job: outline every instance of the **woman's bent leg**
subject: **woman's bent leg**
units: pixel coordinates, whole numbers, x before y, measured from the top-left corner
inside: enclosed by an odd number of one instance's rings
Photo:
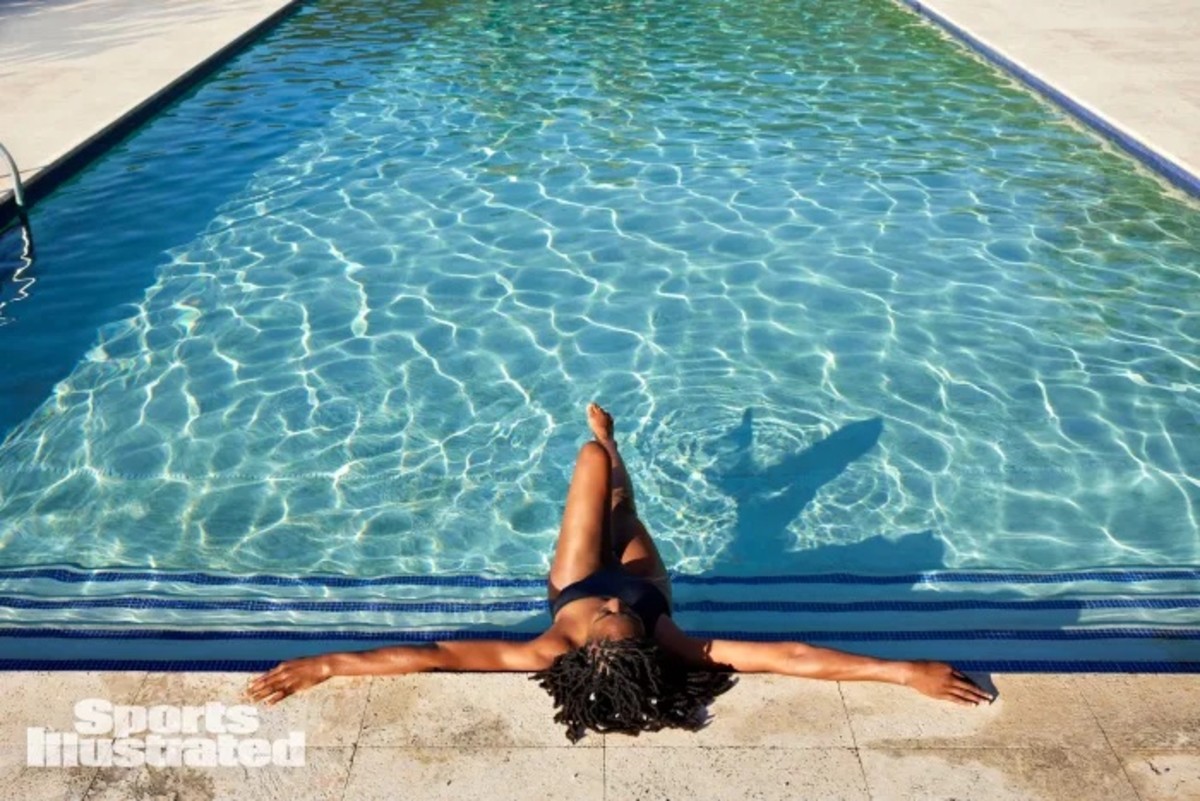
[[[549,577],[549,593],[552,601],[567,586],[586,577],[602,567],[611,557],[611,458],[605,448],[595,441],[584,444],[579,452],[569,490],[554,558]]]

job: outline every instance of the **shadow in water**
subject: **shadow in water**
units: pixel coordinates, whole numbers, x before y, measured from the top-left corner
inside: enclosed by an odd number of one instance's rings
[[[739,425],[712,443],[719,455],[716,466],[705,472],[709,481],[736,502],[735,534],[712,568],[711,574],[747,576],[821,574],[842,572],[869,575],[893,575],[947,569],[944,536],[929,530],[887,536],[879,535],[843,544],[835,543],[799,551],[787,530],[821,489],[846,471],[852,463],[868,455],[883,435],[883,420],[875,418],[853,422],[799,453],[789,455],[770,465],[759,464],[753,454],[755,423],[753,409],[746,409]],[[958,584],[947,586],[917,585],[891,588],[887,597],[901,601],[1024,601],[1030,599],[1015,587],[993,584]],[[974,612],[970,621],[973,629],[1023,627],[1035,615],[1037,629],[1056,629],[1080,623],[1079,610],[1064,608],[1022,612]],[[955,625],[924,612],[914,612],[905,628],[919,629],[963,626],[961,617]],[[916,641],[903,645],[906,658],[939,659],[935,644]],[[772,629],[812,628],[812,616],[804,622],[781,614]],[[871,643],[833,643],[835,647],[868,654],[882,649]],[[819,629],[836,630],[845,625],[836,614],[821,613]],[[996,688],[987,674],[972,674],[972,678],[994,693]],[[888,622],[881,622],[881,628],[896,625],[895,611]],[[702,615],[693,617],[693,623],[705,624]],[[863,585],[863,596],[871,595],[872,588]]]
[[[878,536],[848,545],[825,546],[797,553],[789,541],[788,528],[822,487],[840,476],[853,462],[867,454],[878,442],[883,432],[883,419],[875,418],[853,422],[800,453],[789,455],[771,465],[759,465],[753,456],[754,410],[747,408],[739,425],[718,440],[719,464],[705,474],[710,482],[736,502],[737,513],[734,537],[720,558],[720,572],[761,572],[768,566],[773,573],[794,571],[808,573],[843,571],[876,572],[902,572],[943,568],[945,547],[932,531],[915,532],[895,538]]]

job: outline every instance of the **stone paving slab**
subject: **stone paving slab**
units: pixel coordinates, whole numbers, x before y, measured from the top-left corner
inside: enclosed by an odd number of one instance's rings
[[[28,768],[26,744],[23,737],[19,744],[0,744],[0,799],[18,801],[80,801],[98,772],[98,768]]]
[[[691,801],[731,801],[745,799],[790,801],[794,799],[819,799],[823,801],[866,801],[870,798],[856,752],[848,748],[759,748],[651,747],[607,750],[605,770],[607,797],[621,801],[679,799]]]
[[[256,735],[274,740],[287,737],[291,731],[304,731],[307,744],[313,747],[351,746],[358,742],[371,684],[370,678],[343,678],[328,682],[313,689],[297,703],[284,703],[273,706],[258,706],[258,728]],[[248,678],[245,673],[149,673],[135,697],[134,703],[147,706],[160,704],[198,706],[215,701],[231,706],[249,703],[242,697]]]
[[[75,721],[74,706],[81,700],[93,698],[105,699],[114,704],[130,704],[145,681],[146,674],[138,672],[85,672],[65,673],[43,672],[0,672],[0,746],[19,746],[25,748],[27,727],[42,727],[56,731],[72,731]],[[9,797],[0,793],[0,799]]]
[[[536,748],[396,748],[359,746],[356,753],[344,797],[356,801],[396,801],[400,799],[420,799],[424,801],[462,801],[466,799],[486,799],[490,801],[565,799],[572,801],[600,801],[605,798],[605,756],[603,750],[595,748],[558,748],[551,750]]]
[[[1183,801],[1187,799],[1200,799],[1200,753],[1195,752],[1132,750],[1120,754],[1124,770],[1132,783],[1141,801]]]
[[[715,701],[710,710],[711,719],[707,727],[696,733],[679,730],[667,730],[635,736],[611,734],[605,736],[605,747],[611,749],[629,747],[690,747],[738,746],[804,748],[854,748],[854,739],[837,683],[802,681],[776,676],[739,677],[738,685]]]
[[[1169,676],[1100,675],[1080,679],[1085,699],[1113,747],[1119,751],[1131,749],[1200,749],[1200,675]]]
[[[851,725],[859,748],[953,748],[1058,747],[1108,749],[1104,733],[1083,698],[1079,676],[1037,675],[1008,675],[995,678],[999,691],[997,699],[990,705],[967,707],[936,701],[912,692],[899,692],[892,686],[864,683],[843,683],[842,689]]]
[[[98,770],[84,797],[84,801],[245,801],[340,801],[344,796],[354,748],[309,748],[305,755],[305,763],[302,767],[245,769],[239,768],[118,769],[106,768]]]
[[[553,700],[539,687],[523,675],[434,673],[421,675],[375,679],[372,685],[359,741],[362,746],[450,747],[471,748],[506,747],[532,747],[551,748],[570,747],[564,727],[553,722]],[[603,745],[602,737],[591,735],[583,738],[576,747],[597,748]]]
[[[1108,749],[1078,750],[1059,748],[1002,748],[874,749],[864,748],[859,751],[872,799],[927,801],[938,799],[958,801],[1089,801],[1138,801],[1138,797],[1115,756]]]

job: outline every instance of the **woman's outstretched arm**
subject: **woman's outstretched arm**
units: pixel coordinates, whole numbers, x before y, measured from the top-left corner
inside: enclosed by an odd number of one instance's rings
[[[839,681],[878,681],[911,687],[928,696],[965,705],[991,701],[992,697],[951,666],[941,662],[887,660],[794,642],[758,642],[697,638],[686,635],[668,618],[659,623],[656,634],[660,645],[693,666],[747,673],[765,673]]]
[[[334,676],[397,675],[433,671],[501,671],[530,672],[548,668],[556,656],[568,649],[568,643],[559,635],[548,632],[533,640],[524,642],[490,640],[438,642],[425,646],[393,646],[366,651],[332,653],[286,661],[252,680],[245,693],[252,701],[273,704],[295,693],[315,686]]]

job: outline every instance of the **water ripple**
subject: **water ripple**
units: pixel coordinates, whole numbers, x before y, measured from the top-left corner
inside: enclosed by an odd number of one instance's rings
[[[275,95],[322,111],[321,123],[252,175],[199,234],[176,244],[131,312],[103,326],[86,357],[0,446],[0,548],[5,562],[351,573],[535,572],[546,567],[587,399],[612,407],[644,515],[675,570],[775,573],[821,568],[886,572],[866,542],[896,543],[918,567],[1039,569],[1200,562],[1200,210],[891,4],[815,2],[785,8],[703,3],[615,6],[567,2],[551,18],[529,1],[404,17],[409,43],[398,48],[376,5],[350,1],[297,15],[272,45],[289,58],[317,59],[335,78],[304,93],[282,79]],[[294,42],[332,13],[344,35]],[[47,215],[69,211],[68,195],[47,201]],[[124,199],[122,214],[140,214],[136,194]]]

